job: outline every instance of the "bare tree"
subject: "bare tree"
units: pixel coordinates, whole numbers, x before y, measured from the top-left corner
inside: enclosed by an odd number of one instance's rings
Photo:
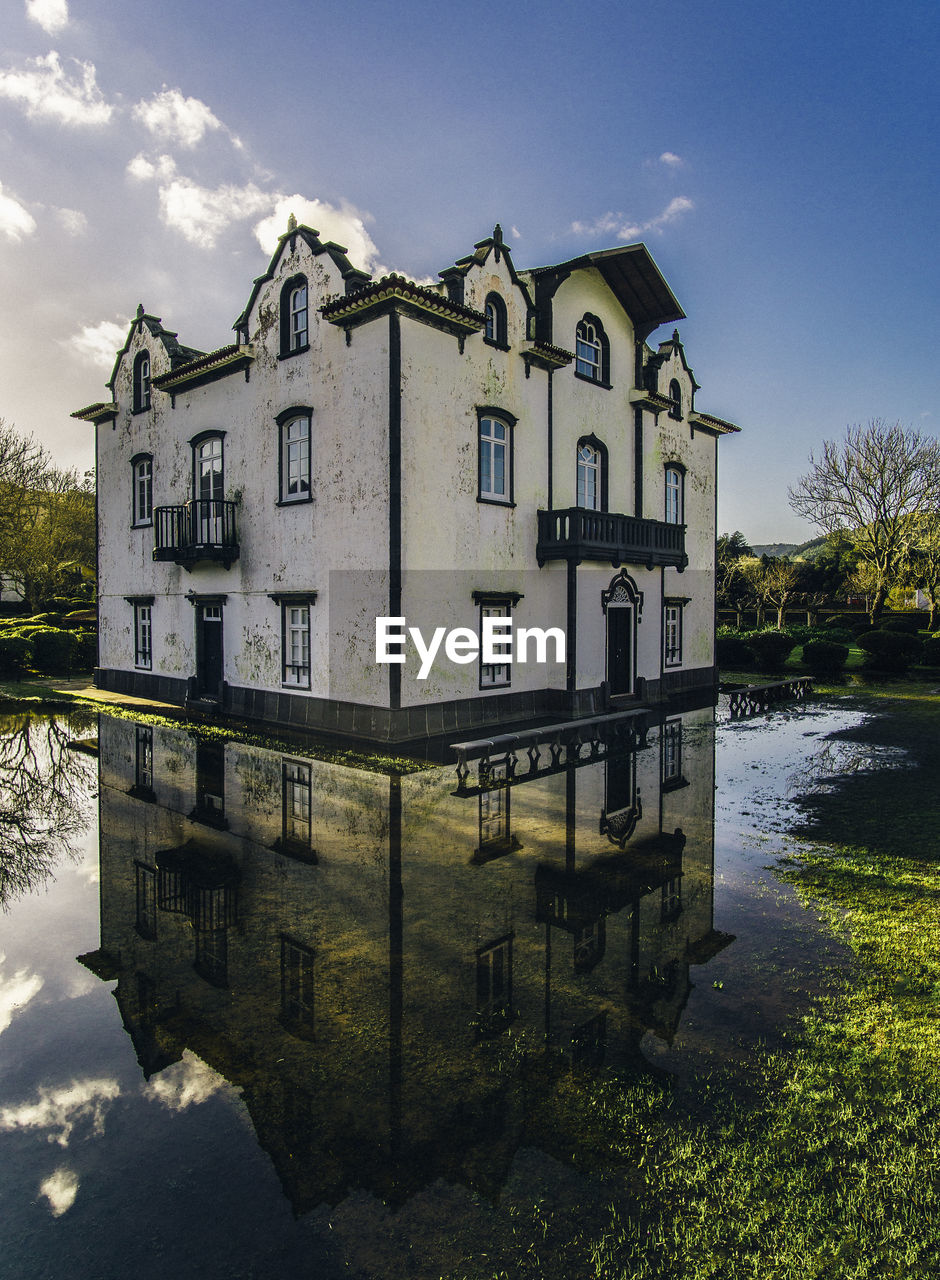
[[[940,507],[940,441],[898,424],[889,425],[882,419],[873,419],[864,427],[857,425],[847,428],[844,442],[825,441],[820,459],[810,456],[811,468],[789,492],[792,509],[828,533],[850,532],[861,563],[869,567],[873,586],[869,604],[869,616],[874,625],[904,557],[911,536],[912,518],[934,512]]]

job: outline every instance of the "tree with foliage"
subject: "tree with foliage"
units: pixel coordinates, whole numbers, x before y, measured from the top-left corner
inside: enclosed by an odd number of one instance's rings
[[[910,540],[899,570],[899,585],[922,591],[927,597],[929,605],[927,630],[932,631],[936,628],[938,611],[940,607],[940,514],[921,517],[914,521]]]
[[[872,419],[865,428],[859,425],[848,427],[843,442],[825,441],[820,459],[810,456],[810,469],[789,492],[792,509],[826,531],[848,533],[874,587],[869,598],[869,616],[874,626],[906,553],[914,518],[936,511],[940,505],[940,441],[898,424],[889,425],[882,419]]]
[[[738,613],[739,627],[741,611],[749,597],[748,583],[742,572],[742,564],[754,554],[739,530],[730,534],[724,533],[718,538],[716,546],[716,593],[717,603],[724,608],[734,609]]]
[[[31,437],[22,435],[0,418],[0,573],[22,593],[32,611],[42,607],[54,594],[70,589],[77,580],[93,578],[95,570],[95,522],[93,473],[88,473],[82,480],[76,471],[56,468],[47,452]]]

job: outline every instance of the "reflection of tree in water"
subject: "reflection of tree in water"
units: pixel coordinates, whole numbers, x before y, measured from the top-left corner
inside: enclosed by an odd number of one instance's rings
[[[82,716],[59,719],[28,714],[0,718],[0,906],[4,907],[22,895],[37,888],[50,878],[60,857],[73,854],[75,843],[88,827],[90,815],[88,802],[95,790],[96,768],[93,759],[67,748],[77,729],[94,721]]]
[[[902,749],[828,737],[803,764],[787,777],[787,790],[789,795],[811,794],[829,789],[835,779],[886,770],[904,768],[908,755]]]

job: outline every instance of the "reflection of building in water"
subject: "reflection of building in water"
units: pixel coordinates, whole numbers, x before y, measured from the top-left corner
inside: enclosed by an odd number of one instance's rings
[[[530,1093],[546,1070],[645,1063],[640,1044],[646,1032],[671,1040],[690,989],[690,965],[705,962],[728,938],[712,930],[714,733],[710,708],[656,725],[630,751],[596,746],[580,758],[546,755],[547,766],[527,773],[509,756],[457,785],[452,769],[435,769],[399,778],[237,744],[199,744],[184,731],[100,720],[101,948],[83,959],[102,978],[117,978],[116,999],[146,1075],[161,1070],[189,1048],[241,1089],[258,1134],[298,1212],[361,1185],[392,1201],[438,1176],[496,1190],[520,1141],[551,1146],[552,1136],[529,1128]]]

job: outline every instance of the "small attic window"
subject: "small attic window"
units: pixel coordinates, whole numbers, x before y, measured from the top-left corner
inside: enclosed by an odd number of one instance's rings
[[[133,373],[133,412],[137,413],[150,410],[151,405],[151,370],[150,357],[148,351],[141,351],[135,359]]]
[[[503,300],[497,293],[489,293],[486,298],[484,308],[485,319],[484,338],[485,342],[503,349],[508,349],[507,334],[507,310]]]
[[[586,313],[576,329],[576,343],[575,376],[610,388],[610,372],[609,341],[599,317]]]
[[[288,280],[282,288],[280,299],[280,354],[282,358],[307,350],[309,346],[309,326],[308,287],[306,277],[301,274]]]
[[[669,398],[672,402],[672,406],[669,411],[669,416],[674,419],[681,420],[682,416],[682,400],[680,384],[677,380],[673,379],[670,384],[669,391]]]

